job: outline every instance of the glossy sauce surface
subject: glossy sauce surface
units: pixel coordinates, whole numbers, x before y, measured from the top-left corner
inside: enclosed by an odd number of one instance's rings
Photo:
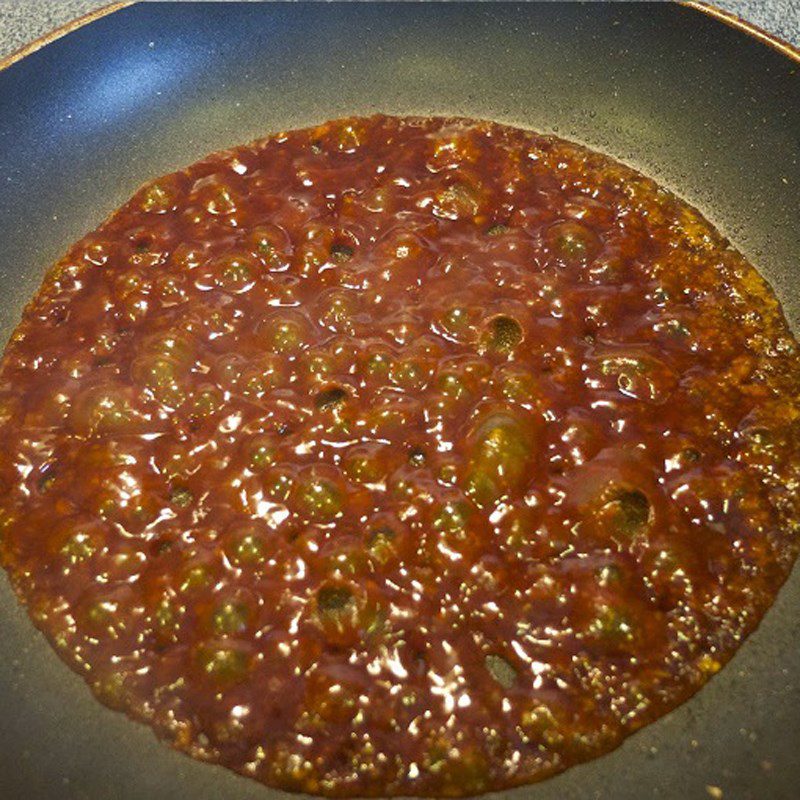
[[[774,296],[755,270],[695,211],[645,177],[605,157],[553,137],[467,120],[376,117],[338,121],[224,152],[146,186],[51,269],[6,350],[0,374],[0,555],[33,619],[102,701],[145,721],[176,747],[274,786],[327,795],[464,795],[534,781],[611,749],[626,735],[683,701],[721,667],[767,609],[796,557],[800,511],[800,370],[797,349]]]

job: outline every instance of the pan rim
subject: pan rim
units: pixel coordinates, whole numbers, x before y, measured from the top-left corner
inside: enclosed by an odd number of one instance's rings
[[[677,5],[701,13],[745,34],[770,47],[790,59],[800,64],[800,47],[793,44],[732,12],[723,9],[704,0],[677,0]],[[117,0],[67,22],[36,38],[0,59],[0,73],[41,49],[68,34],[100,19],[129,7],[140,4],[139,0]]]
[[[777,35],[770,32],[734,13],[721,8],[703,0],[678,0],[678,4],[686,8],[702,13],[750,36],[776,50],[783,55],[795,61],[800,63],[800,46],[795,46]]]
[[[137,4],[137,0],[120,0],[112,2],[69,21],[36,38],[0,59],[0,71],[4,70],[62,37],[95,21],[130,6]]]

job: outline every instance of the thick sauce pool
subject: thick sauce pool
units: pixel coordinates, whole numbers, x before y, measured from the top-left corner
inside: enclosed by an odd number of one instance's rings
[[[176,747],[274,786],[326,795],[462,795],[531,782],[615,747],[623,737],[683,701],[723,665],[772,602],[796,555],[800,514],[800,371],[796,344],[765,281],[696,211],[633,170],[568,142],[502,126],[463,120],[373,117],[280,134],[215,156],[147,185],[51,269],[6,350],[0,373],[0,553],[15,587],[37,624],[102,701],[146,722]]]

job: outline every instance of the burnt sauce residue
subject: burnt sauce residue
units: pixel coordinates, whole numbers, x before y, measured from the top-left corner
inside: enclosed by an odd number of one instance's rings
[[[797,349],[775,297],[760,276],[695,210],[632,169],[560,139],[470,120],[374,117],[281,134],[219,154],[149,184],[51,269],[7,347],[0,375],[0,520],[2,561],[35,622],[103,702],[146,722],[177,748],[277,787],[328,795],[463,795],[530,782],[611,749],[630,733],[683,701],[724,664],[767,609],[796,556],[800,511],[800,372]]]

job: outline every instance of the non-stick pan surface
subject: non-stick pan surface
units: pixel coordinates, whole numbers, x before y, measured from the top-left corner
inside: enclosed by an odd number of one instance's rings
[[[290,4],[138,4],[101,17],[0,71],[0,321],[4,340],[49,263],[149,178],[193,161],[206,153],[275,131],[346,115],[376,112],[454,114],[488,118],[572,137],[636,166],[701,208],[772,281],[796,330],[800,317],[800,61],[787,46],[783,51],[696,9],[666,4]],[[630,739],[617,751],[547,782],[506,793],[517,800],[704,798],[794,800],[800,791],[800,574],[796,570],[762,625],[728,666],[690,702]],[[100,706],[33,628],[1,579],[0,595],[0,797],[25,799],[163,800],[276,797],[277,793],[218,768],[196,763],[158,743],[148,729]]]

